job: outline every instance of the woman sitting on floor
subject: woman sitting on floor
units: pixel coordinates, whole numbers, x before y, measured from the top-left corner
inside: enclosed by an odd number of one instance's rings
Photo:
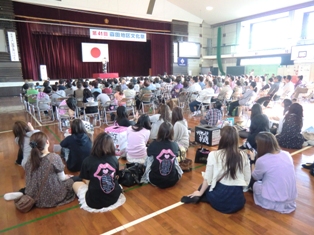
[[[137,122],[134,126],[129,126],[127,130],[127,143],[128,141],[127,150],[127,158],[128,162],[135,163],[144,163],[147,157],[146,150],[147,149],[146,145],[149,139],[151,127],[149,116],[146,114],[142,114],[144,115],[141,115]]]
[[[253,186],[253,195],[255,204],[267,209],[276,211],[282,213],[292,213],[296,208],[296,201],[297,193],[295,173],[293,161],[291,155],[287,152],[281,150],[274,135],[268,132],[261,132],[256,136],[257,148],[257,153],[255,167],[252,176],[256,181]],[[254,163],[255,159],[252,160]]]
[[[163,122],[160,126],[156,140],[151,143],[147,149],[147,157],[145,165],[146,165],[146,169],[145,173],[142,178],[141,183],[150,183],[160,188],[166,188],[174,186],[182,176],[183,172],[180,167],[178,163],[177,159],[179,148],[177,143],[172,141],[174,133],[173,128],[170,122]]]
[[[150,138],[150,141],[157,139],[157,136],[160,125],[165,121],[171,122],[171,111],[170,107],[166,104],[161,104],[159,107],[159,109],[158,114],[150,116],[150,120],[152,123],[150,135],[149,140]]]
[[[19,146],[18,157],[16,161],[16,164],[21,165],[25,169],[25,165],[29,158],[31,150],[31,148],[29,144],[30,138],[34,133],[39,132],[39,130],[35,130],[30,122],[27,123],[23,121],[16,121],[13,126],[12,130],[15,137],[15,141]]]
[[[189,145],[189,133],[188,126],[187,122],[183,117],[182,109],[179,107],[175,107],[172,111],[172,123],[174,130],[174,134],[173,141],[177,142],[179,146],[180,147],[184,147],[185,151],[188,149]]]
[[[248,185],[251,177],[250,164],[246,153],[238,148],[239,139],[237,129],[232,126],[226,126],[221,129],[221,139],[220,139],[217,151],[211,151],[208,156],[206,169],[203,182],[199,189],[191,194],[182,198],[180,202],[189,203],[195,203],[202,201],[210,203],[213,208],[223,213],[234,213],[243,208],[246,201],[243,192],[243,187]]]
[[[132,122],[128,119],[128,115],[126,111],[126,107],[124,106],[119,106],[117,109],[117,116],[116,120],[118,125],[121,126],[127,127],[135,125],[136,120],[137,122],[138,117],[138,113],[137,111]]]
[[[31,136],[29,144],[32,149],[30,154],[30,158],[25,165],[26,179],[26,183],[25,194],[35,199],[37,198],[36,203],[36,207],[43,208],[55,207],[69,203],[75,199],[75,195],[72,186],[77,177],[70,178],[70,176],[64,174],[64,165],[59,155],[54,153],[50,153],[48,149],[50,144],[46,135],[42,132],[37,132]],[[8,193],[3,197],[7,200],[17,199],[23,195],[22,191],[15,193]],[[39,190],[41,190],[40,194],[38,195]]]
[[[90,152],[92,147],[92,143],[88,135],[83,123],[81,119],[75,119],[71,124],[71,135],[67,136],[65,139],[60,142],[61,147],[69,149],[69,152],[68,159],[64,159],[66,160],[66,164],[69,171],[76,172],[81,170],[82,163],[84,159],[90,155]]]
[[[73,184],[73,188],[78,197],[82,209],[91,212],[104,212],[112,210],[124,204],[126,200],[124,195],[122,193],[122,189],[119,185],[117,177],[119,170],[119,164],[117,159],[115,156],[115,147],[112,138],[106,133],[101,133],[96,138],[92,148],[91,155],[84,160],[80,174],[80,178],[82,178],[84,182],[76,182]]]
[[[297,103],[293,103],[290,107],[289,110],[285,116],[282,125],[280,123],[277,132],[279,133],[276,137],[278,142],[280,146],[284,148],[295,149],[301,149],[304,142],[304,139],[301,133],[301,130],[303,126],[303,109],[301,105]]]
[[[242,145],[241,149],[255,149],[256,151],[257,146],[255,140],[256,135],[260,132],[263,131],[269,131],[269,120],[267,116],[262,112],[262,108],[260,104],[257,103],[252,106],[251,118],[251,122],[246,142]],[[239,136],[242,137],[244,136]]]

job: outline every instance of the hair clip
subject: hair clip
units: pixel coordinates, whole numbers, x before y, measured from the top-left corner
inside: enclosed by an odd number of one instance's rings
[[[36,148],[37,147],[37,143],[35,141],[31,141],[29,145],[32,147],[30,148]]]

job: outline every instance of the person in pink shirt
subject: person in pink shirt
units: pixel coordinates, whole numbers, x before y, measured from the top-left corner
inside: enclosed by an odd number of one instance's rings
[[[129,126],[127,130],[127,158],[128,162],[139,163],[144,163],[147,157],[146,149],[147,149],[146,145],[149,139],[151,127],[149,116],[146,114],[142,114],[144,115],[141,115],[137,122],[134,126]]]

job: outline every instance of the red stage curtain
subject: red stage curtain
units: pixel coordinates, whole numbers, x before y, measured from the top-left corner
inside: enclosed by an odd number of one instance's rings
[[[169,35],[163,35],[155,34],[150,36],[151,40],[151,63],[152,73],[153,75],[164,74],[164,72],[167,72],[167,74],[172,74],[171,68],[170,63],[171,65],[171,59],[170,55],[171,47],[171,39]]]

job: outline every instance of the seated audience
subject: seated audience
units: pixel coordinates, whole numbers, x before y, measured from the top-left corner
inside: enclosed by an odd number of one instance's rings
[[[40,89],[40,91],[37,95],[37,104],[40,110],[44,110],[46,111],[50,109],[50,107],[49,102],[51,101],[49,95],[48,95],[51,91],[51,87],[47,87],[43,89]]]
[[[102,91],[98,86],[98,81],[95,80],[91,83],[93,88],[91,90],[92,93],[98,92],[99,94],[103,92]]]
[[[71,82],[68,82],[66,85],[66,89],[64,90],[66,94],[67,97],[73,96],[74,94],[74,88],[73,90]]]
[[[137,122],[138,116],[138,112],[135,114],[133,122],[128,119],[128,115],[126,111],[126,107],[124,106],[119,106],[117,109],[117,116],[116,120],[118,125],[121,126],[127,127],[135,125],[136,120]]]
[[[233,92],[231,98],[233,100],[237,100],[242,94],[243,89],[242,88],[241,82],[238,80],[236,82],[236,86],[234,87]]]
[[[129,126],[127,130],[127,143],[128,141],[127,150],[127,158],[128,162],[133,162],[142,163],[142,165],[145,161],[147,156],[146,151],[146,145],[149,139],[151,127],[149,116],[145,114],[144,114],[139,117],[139,118],[137,122],[134,126]]]
[[[220,88],[220,91],[217,97],[217,99],[213,99],[213,101],[219,100],[221,101],[228,100],[230,99],[233,92],[233,91],[230,85],[229,86],[229,81],[225,81],[224,85]]]
[[[188,149],[189,145],[189,135],[188,126],[187,122],[183,117],[182,109],[179,107],[174,107],[172,111],[172,119],[171,121],[173,126],[174,132],[173,141],[178,143],[178,144],[180,148],[182,147],[186,150]]]
[[[257,150],[256,163],[255,159],[251,159],[251,162],[255,163],[255,168],[251,175],[256,181],[253,186],[253,195],[255,204],[269,210],[273,210],[282,213],[292,213],[296,208],[296,201],[297,193],[295,173],[293,161],[291,155],[287,152],[281,150],[273,134],[266,132],[261,132],[256,136]]]
[[[280,146],[284,148],[295,149],[301,149],[304,142],[304,139],[301,133],[301,132],[303,125],[303,109],[301,105],[297,103],[293,103],[290,107],[289,110],[285,116],[282,125],[280,123],[278,129],[278,134],[276,137],[278,142]]]
[[[222,116],[223,116],[221,108],[222,108],[222,103],[220,101],[216,101],[213,105],[213,108],[209,109],[206,114],[204,118],[205,119],[200,120],[200,124],[204,125],[208,125],[212,127],[217,125],[217,124],[221,119],[222,121]]]
[[[280,97],[283,99],[288,98],[289,100],[294,92],[294,85],[291,81],[292,78],[289,74],[288,77],[287,75],[285,79],[284,77],[284,83],[285,83],[283,87],[282,86],[281,95]]]
[[[271,99],[276,100],[278,100],[280,96],[277,94],[275,93],[279,92],[280,88],[281,76],[277,76],[276,78],[275,76],[274,82],[271,86],[271,87],[266,96],[259,98],[256,102],[262,105],[264,105],[264,107],[267,107]]]
[[[149,139],[152,140],[158,139],[157,138],[157,136],[159,128],[162,123],[166,121],[171,122],[171,110],[169,106],[165,104],[161,104],[159,107],[159,109],[158,114],[150,116],[150,121],[152,122],[150,135]],[[156,120],[154,120],[155,118],[156,116]]]
[[[197,98],[198,94],[202,89],[198,82],[198,77],[194,76],[190,81],[191,84],[189,88],[188,87],[188,92],[192,93],[191,98],[192,102],[193,101]],[[193,111],[194,113],[194,110]]]
[[[35,130],[30,122],[27,123],[23,121],[16,121],[13,126],[12,131],[13,133],[15,138],[15,142],[17,143],[19,147],[18,156],[15,164],[22,165],[25,169],[25,165],[29,158],[31,150],[31,148],[29,145],[30,138],[34,133],[39,132],[39,130]]]
[[[166,121],[161,124],[158,132],[157,139],[150,144],[147,149],[147,158],[145,163],[146,167],[146,170],[141,180],[142,183],[147,183],[149,182],[153,185],[163,189],[174,186],[178,181],[181,177],[183,173],[177,161],[177,159],[179,148],[177,143],[173,141],[173,136],[174,132],[171,123]]]
[[[30,160],[25,164],[26,182],[25,194],[35,199],[37,196],[35,207],[44,208],[54,207],[66,204],[74,200],[75,199],[75,195],[73,191],[72,186],[76,177],[70,178],[70,176],[64,174],[64,165],[59,155],[54,153],[50,153],[48,149],[50,144],[46,135],[42,132],[37,132],[32,135],[29,143],[31,147]],[[5,199],[16,199],[22,196],[22,192],[18,193],[14,193],[15,198],[8,198],[9,195],[5,195]],[[37,194],[43,184],[40,194]]]
[[[102,91],[102,93],[111,94],[112,94],[112,89],[110,87],[110,83],[108,82],[106,82],[104,83],[105,87]]]
[[[250,165],[249,160],[246,153],[238,148],[239,140],[238,134],[236,128],[231,126],[226,126],[221,129],[221,139],[220,139],[217,151],[211,151],[208,156],[206,168],[203,182],[199,189],[191,194],[182,198],[180,202],[187,203],[196,203],[201,201],[210,203],[213,208],[223,213],[233,213],[239,211],[244,207],[246,200],[243,191],[243,186],[247,186],[249,184],[251,176]]]
[[[131,97],[132,99],[135,98],[136,94],[136,92],[134,89],[134,87],[133,83],[130,82],[127,86],[128,89],[125,89],[123,92],[125,97],[130,99]]]
[[[252,106],[251,117],[251,122],[247,139],[241,147],[243,149],[255,149],[255,151],[257,147],[256,145],[255,138],[258,133],[262,131],[266,131],[269,132],[269,120],[267,116],[262,112],[262,108],[260,104],[257,103]]]
[[[118,182],[119,163],[115,155],[115,147],[112,138],[106,133],[101,133],[96,138],[93,145],[90,156],[86,158],[83,162],[79,177],[82,178],[84,182],[76,182],[73,184],[73,188],[78,197],[81,208],[89,212],[106,212],[117,208],[125,203],[126,199],[122,192],[122,189]]]
[[[116,93],[114,95],[116,103],[118,106],[125,105],[125,104],[126,103],[121,101],[125,98],[125,96],[122,90],[121,91],[121,87],[122,86],[118,85],[116,87]]]
[[[66,164],[69,171],[76,172],[81,170],[82,163],[85,158],[89,156],[91,151],[92,145],[92,143],[88,135],[83,123],[81,119],[75,119],[71,124],[71,135],[67,136],[67,137],[59,143],[61,147],[69,149],[69,152],[68,159],[64,159],[66,160]]]
[[[242,96],[240,96],[239,100],[232,102],[231,102],[229,107],[228,114],[231,115],[233,111],[236,107],[241,105],[242,106],[247,104],[253,99],[256,94],[254,91],[256,84],[255,82],[251,82],[249,89],[248,88]]]
[[[205,89],[199,91],[199,96],[193,101],[189,104],[190,110],[193,114],[193,116],[197,115],[201,113],[201,110],[195,110],[195,108],[198,109],[202,102],[207,104],[211,102],[211,99],[214,94],[214,90],[212,88],[212,82],[207,80]]]

